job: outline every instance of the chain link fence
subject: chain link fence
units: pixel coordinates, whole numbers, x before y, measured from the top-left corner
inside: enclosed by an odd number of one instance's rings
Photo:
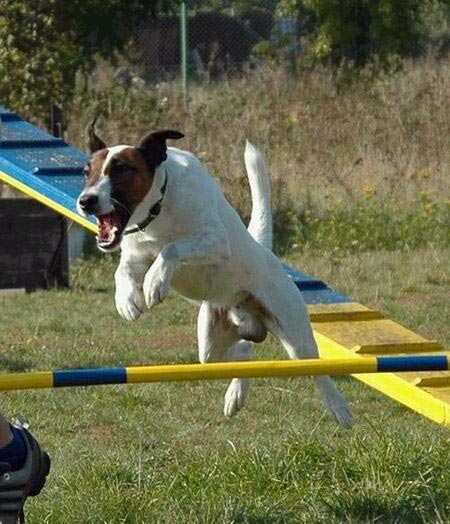
[[[291,56],[299,52],[298,46],[297,23],[296,19],[277,19],[274,13],[268,10],[254,8],[237,14],[231,10],[223,11],[187,9],[186,24],[186,40],[182,38],[183,33],[182,18],[176,13],[144,18],[136,28],[132,46],[132,60],[143,80],[148,82],[173,79],[183,73],[183,46],[186,45],[186,63],[187,75],[191,80],[200,81],[219,80],[229,75],[238,74],[258,65],[264,57],[264,51],[269,48]]]

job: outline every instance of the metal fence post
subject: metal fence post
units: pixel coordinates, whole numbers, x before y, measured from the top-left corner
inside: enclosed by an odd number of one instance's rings
[[[181,75],[182,91],[185,108],[187,109],[188,105],[188,63],[187,58],[188,50],[188,46],[187,9],[187,0],[180,0],[180,34],[181,66]]]

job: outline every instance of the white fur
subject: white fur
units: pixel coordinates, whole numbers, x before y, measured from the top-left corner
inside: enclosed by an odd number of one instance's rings
[[[266,165],[260,152],[247,142],[245,160],[250,183],[253,203],[252,217],[247,230],[236,212],[226,200],[215,179],[210,177],[198,159],[190,153],[169,147],[167,160],[157,168],[152,189],[130,219],[129,224],[135,224],[144,218],[152,202],[157,201],[165,175],[168,181],[160,215],[145,230],[123,238],[121,260],[116,272],[116,305],[119,313],[125,320],[136,320],[144,310],[144,303],[150,308],[161,302],[172,287],[188,300],[199,303],[198,330],[199,358],[201,362],[220,360],[248,360],[251,355],[251,343],[240,340],[236,326],[240,322],[251,322],[246,312],[241,311],[243,297],[250,294],[269,315],[265,320],[267,329],[277,337],[285,348],[290,358],[318,358],[318,353],[305,304],[301,295],[275,255],[271,252],[272,232],[270,205],[270,188]],[[338,422],[347,427],[353,423],[349,407],[329,377],[317,377],[315,381],[328,409]],[[243,407],[250,382],[246,379],[233,379],[225,396],[225,415],[233,415]]]
[[[108,148],[108,154],[102,166],[102,170],[98,182],[94,185],[87,188],[80,194],[77,200],[77,211],[84,216],[89,216],[81,207],[79,203],[80,199],[86,196],[96,196],[99,198],[97,214],[100,215],[110,213],[113,209],[111,202],[111,187],[112,189],[110,178],[104,174],[106,168],[112,159],[116,154],[129,147],[125,145],[119,145]]]
[[[112,159],[115,155],[130,147],[131,146],[123,145],[116,145],[118,146],[109,147],[107,156],[104,162],[102,167],[102,171],[101,175],[104,176],[105,171]]]

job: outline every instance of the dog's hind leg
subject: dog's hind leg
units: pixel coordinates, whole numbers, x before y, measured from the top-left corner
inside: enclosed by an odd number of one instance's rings
[[[229,321],[227,309],[217,308],[207,302],[203,302],[200,307],[198,318],[197,330],[198,342],[199,360],[202,363],[226,360],[228,350],[240,339],[235,326]]]
[[[314,376],[313,379],[328,411],[337,422],[344,427],[351,427],[353,423],[352,415],[347,402],[338,390],[329,376]],[[318,358],[317,347],[315,342],[309,346],[301,344],[301,351],[298,344],[294,341],[285,333],[279,333],[278,338],[292,359],[298,359],[303,357],[310,358]]]
[[[241,340],[235,325],[230,321],[227,309],[216,308],[207,302],[203,302],[200,308],[197,327],[198,341],[199,359],[202,363],[227,360],[247,360],[251,358],[251,343]],[[225,396],[224,414],[227,416],[235,415],[243,406],[249,391],[250,383],[248,379],[240,379],[236,378],[231,381]]]
[[[305,304],[294,287],[292,294],[290,289],[285,289],[285,296],[279,296],[279,307],[276,306],[277,302],[272,299],[271,308],[272,317],[268,320],[267,327],[281,342],[291,359],[310,358],[319,358],[318,349],[313,334]],[[314,376],[314,380],[327,409],[334,419],[344,427],[351,427],[353,422],[351,411],[346,401],[336,387],[333,381],[327,376]],[[276,299],[273,294],[271,298]]]

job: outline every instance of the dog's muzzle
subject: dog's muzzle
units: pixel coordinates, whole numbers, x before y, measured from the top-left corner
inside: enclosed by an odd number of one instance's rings
[[[97,247],[101,250],[106,252],[115,250],[119,247],[122,237],[124,231],[131,214],[125,206],[115,199],[111,199],[108,204],[102,203],[98,195],[86,193],[80,195],[77,206],[80,213],[85,216],[94,215],[96,219],[98,227],[98,233],[96,237]]]
[[[99,202],[99,199],[97,195],[83,195],[85,196],[80,196],[79,201],[79,205],[82,211],[88,215],[95,214],[97,211],[98,206]]]

